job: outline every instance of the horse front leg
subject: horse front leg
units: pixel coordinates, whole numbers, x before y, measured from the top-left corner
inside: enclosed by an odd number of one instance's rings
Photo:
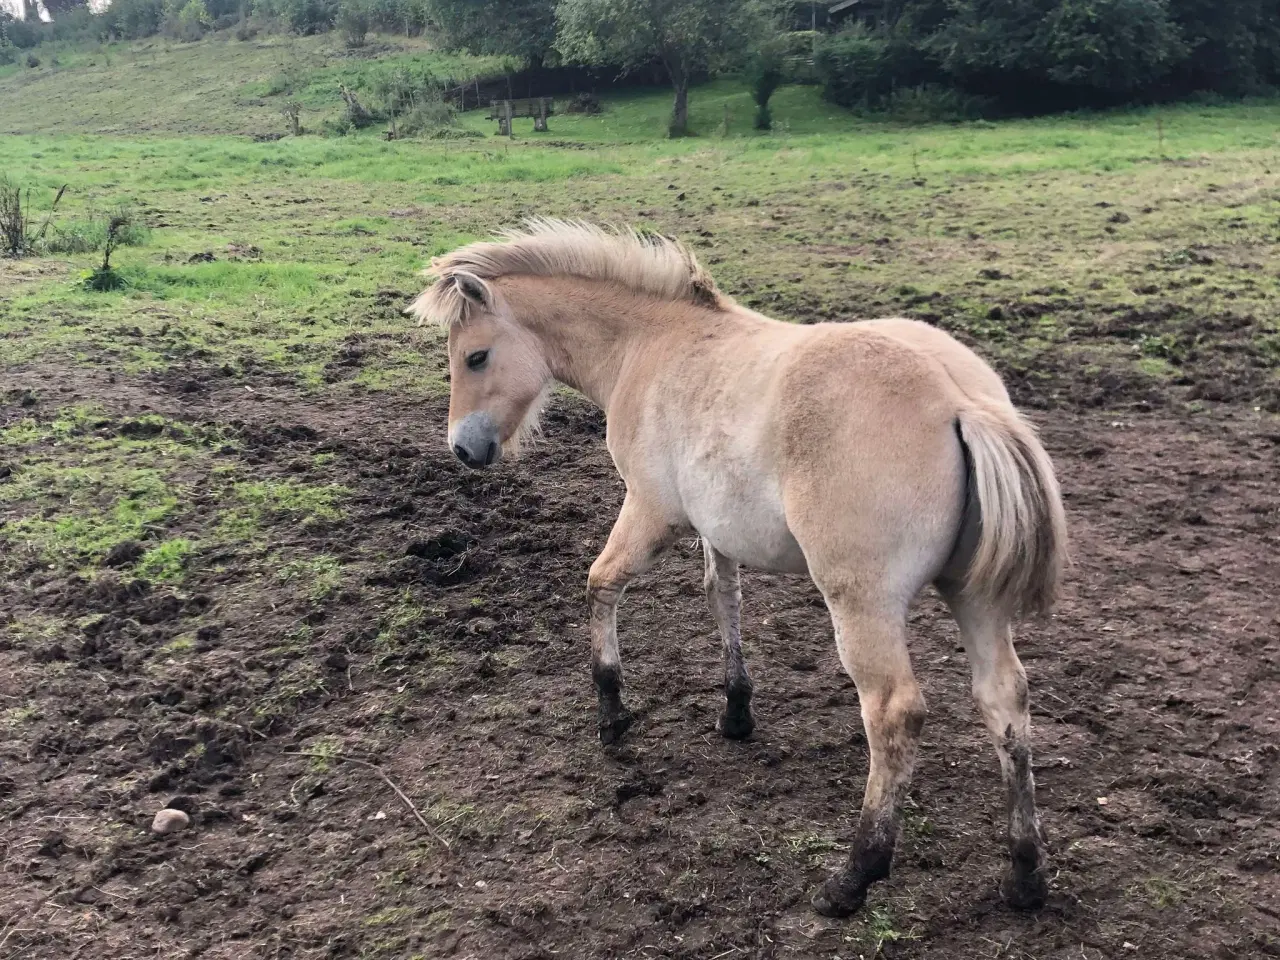
[[[629,491],[603,551],[592,565],[588,579],[588,601],[592,647],[592,674],[598,697],[598,724],[601,744],[608,745],[618,742],[635,719],[622,702],[623,675],[617,633],[616,611],[628,584],[651,565],[675,538],[674,528]]]
[[[704,538],[702,542],[704,557],[704,587],[710,608],[719,630],[724,647],[725,687],[726,702],[717,724],[717,729],[726,738],[742,740],[750,736],[754,727],[754,718],[751,706],[753,684],[745,663],[741,642],[740,623],[741,594],[738,564],[720,553]]]

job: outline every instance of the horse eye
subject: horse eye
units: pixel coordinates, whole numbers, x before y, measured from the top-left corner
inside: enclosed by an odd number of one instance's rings
[[[468,354],[465,361],[468,368],[472,370],[478,370],[486,364],[489,354],[489,350],[478,350]]]

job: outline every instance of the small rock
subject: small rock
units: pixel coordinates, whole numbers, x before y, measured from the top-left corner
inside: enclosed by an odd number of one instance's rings
[[[151,828],[153,832],[163,835],[179,832],[190,825],[190,817],[183,811],[169,808],[165,808],[157,812],[153,820]]]
[[[497,622],[491,618],[483,617],[478,617],[473,619],[467,624],[467,631],[473,635],[487,635],[493,633],[497,627]]]

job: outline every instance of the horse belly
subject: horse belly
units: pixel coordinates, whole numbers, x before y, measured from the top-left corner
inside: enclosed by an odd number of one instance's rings
[[[718,469],[701,476],[688,476],[682,484],[685,511],[694,529],[719,552],[749,568],[780,573],[806,573],[807,566],[804,556],[786,521],[781,495],[771,480],[721,465]]]

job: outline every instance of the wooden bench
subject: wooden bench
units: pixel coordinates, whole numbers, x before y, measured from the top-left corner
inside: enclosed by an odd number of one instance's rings
[[[553,113],[553,100],[549,98],[529,98],[510,100],[492,100],[488,119],[497,119],[499,126],[499,135],[512,135],[511,121],[517,117],[533,117],[535,131],[544,131],[548,130],[547,117]]]

